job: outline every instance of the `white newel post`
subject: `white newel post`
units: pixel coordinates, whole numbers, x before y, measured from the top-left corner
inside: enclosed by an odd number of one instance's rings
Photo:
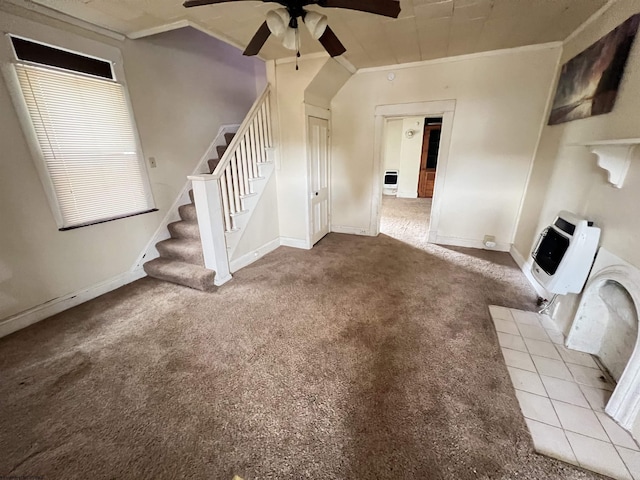
[[[225,235],[225,228],[221,195],[218,179],[211,175],[198,175],[187,177],[192,181],[193,191],[204,257],[205,267],[216,272],[214,283],[219,286],[229,281],[232,277],[230,271]]]

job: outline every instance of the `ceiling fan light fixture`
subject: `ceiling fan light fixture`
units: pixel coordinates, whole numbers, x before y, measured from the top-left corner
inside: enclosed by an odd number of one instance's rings
[[[286,8],[280,8],[268,12],[266,16],[266,21],[269,29],[273,35],[280,39],[284,39],[286,35],[289,29],[290,31],[289,23],[291,18]]]
[[[262,0],[266,3],[277,3],[286,8],[280,8],[267,13],[267,19],[260,26],[249,42],[243,53],[247,56],[255,56],[260,52],[272,34],[281,40],[287,48],[298,51],[297,56],[300,56],[299,47],[300,43],[299,18],[303,19],[312,37],[320,42],[331,57],[336,57],[345,53],[346,49],[331,28],[327,24],[327,17],[317,12],[307,12],[304,7],[310,5],[329,8],[339,8],[369,13],[397,19],[401,11],[400,1],[396,0]],[[241,0],[186,0],[183,5],[187,8],[232,2]]]
[[[286,49],[294,51],[298,50],[297,29],[292,28],[288,27],[282,39],[282,44]]]
[[[314,11],[310,11],[306,13],[304,19],[305,25],[306,25],[312,37],[316,40],[320,39],[326,30],[328,25],[327,16]]]

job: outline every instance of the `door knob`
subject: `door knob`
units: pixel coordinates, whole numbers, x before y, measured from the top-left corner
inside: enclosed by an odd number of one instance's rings
[[[319,192],[315,192],[315,196],[318,196],[319,194]]]

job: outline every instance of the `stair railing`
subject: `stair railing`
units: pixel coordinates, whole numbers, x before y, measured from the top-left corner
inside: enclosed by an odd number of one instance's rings
[[[273,144],[270,101],[271,97],[271,89],[268,84],[255,102],[233,138],[212,174],[206,174],[188,177],[192,183],[205,263],[205,267],[216,271],[215,284],[220,285],[231,279],[225,233],[236,231],[235,217],[246,212],[243,200],[255,194],[253,181],[260,178],[259,165],[269,162],[269,152]]]
[[[272,147],[272,135],[270,109],[270,87],[268,84],[262,94],[256,101],[235,135],[214,171],[212,176],[219,181],[223,206],[225,231],[229,232],[235,230],[234,216],[244,211],[242,199],[254,193],[252,184],[252,180],[260,177],[258,168],[258,164],[267,162],[267,149]]]

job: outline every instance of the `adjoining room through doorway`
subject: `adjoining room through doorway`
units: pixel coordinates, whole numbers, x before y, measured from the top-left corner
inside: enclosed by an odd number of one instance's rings
[[[413,117],[390,118],[385,121],[383,155],[383,168],[384,180],[380,232],[411,243],[424,241],[429,230],[430,216],[436,176],[442,124],[442,117],[411,116]]]

